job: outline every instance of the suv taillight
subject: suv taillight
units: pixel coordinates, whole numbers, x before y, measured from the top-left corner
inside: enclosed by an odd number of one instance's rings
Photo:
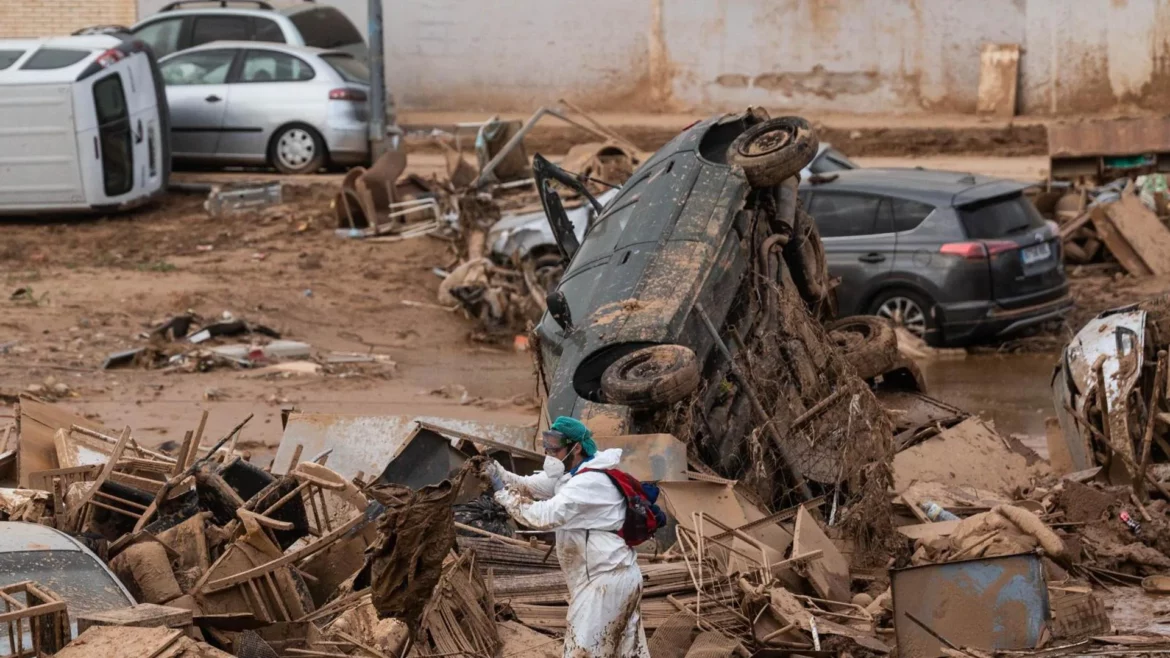
[[[364,102],[368,99],[365,92],[358,90],[343,88],[331,90],[329,94],[330,100],[336,100],[358,102]]]
[[[1018,248],[1017,244],[1010,241],[990,240],[988,241],[979,241],[952,243],[943,244],[939,249],[939,253],[958,256],[968,259],[985,259],[1000,253]]]

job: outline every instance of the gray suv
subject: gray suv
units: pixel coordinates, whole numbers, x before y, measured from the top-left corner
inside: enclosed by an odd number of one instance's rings
[[[1064,316],[1072,305],[1062,259],[1060,238],[1055,226],[1043,219],[1023,193],[1028,184],[961,173],[912,169],[852,169],[822,177],[814,176],[801,185],[801,199],[820,230],[830,275],[840,280],[835,292],[839,316],[870,314],[887,317],[933,345],[959,345],[1000,337]]]
[[[359,59],[365,59],[368,50],[362,35],[348,18],[336,8],[309,2],[274,6],[262,0],[223,0],[212,3],[202,0],[180,0],[166,5],[158,13],[146,18],[129,28],[130,33],[149,44],[159,59],[172,53],[215,41],[253,41],[290,44],[346,52]]]

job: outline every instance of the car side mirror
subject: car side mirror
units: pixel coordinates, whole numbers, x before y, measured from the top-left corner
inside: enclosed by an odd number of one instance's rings
[[[547,294],[546,301],[547,307],[551,316],[562,329],[567,332],[573,330],[573,325],[570,308],[566,298],[563,292],[557,290]]]

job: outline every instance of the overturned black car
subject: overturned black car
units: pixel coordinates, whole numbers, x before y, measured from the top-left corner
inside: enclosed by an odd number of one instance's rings
[[[873,343],[889,341],[880,354],[894,354],[892,332],[849,320],[854,342],[831,337],[824,323],[832,319],[832,296],[819,234],[797,199],[798,173],[818,151],[815,133],[805,120],[795,117],[772,119],[758,109],[746,113],[713,118],[688,128],[643,164],[601,212],[578,245],[556,190],[560,185],[590,198],[581,181],[537,156],[534,169],[543,205],[568,266],[536,330],[546,402],[545,419],[567,414],[583,420],[601,435],[668,432],[687,442],[698,458],[721,475],[743,480],[764,500],[778,505],[811,498],[853,477],[852,492],[867,488],[855,478],[861,465],[880,462],[891,446],[888,422],[864,380],[893,367],[893,356],[874,359]],[[841,348],[866,356],[867,362],[851,363]],[[874,479],[870,491],[883,491],[884,484]],[[861,364],[873,372],[858,376]]]

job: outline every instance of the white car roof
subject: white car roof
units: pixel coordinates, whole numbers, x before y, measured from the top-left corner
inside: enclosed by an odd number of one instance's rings
[[[25,53],[14,63],[6,69],[0,70],[0,84],[45,84],[67,82],[73,83],[80,73],[102,53],[123,44],[121,38],[109,35],[84,35],[40,38],[32,39],[0,39],[0,50],[21,50]],[[21,70],[22,66],[35,52],[44,48],[78,50],[87,50],[91,53],[73,64],[61,68],[38,70]]]

